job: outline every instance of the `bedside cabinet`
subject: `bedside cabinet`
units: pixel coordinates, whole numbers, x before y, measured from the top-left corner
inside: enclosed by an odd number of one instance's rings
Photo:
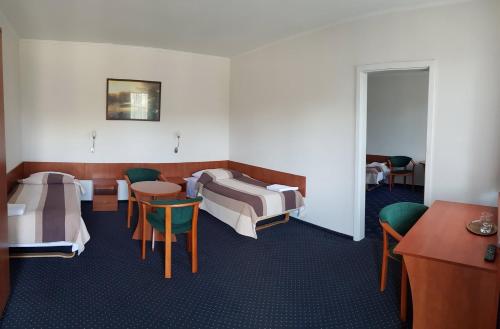
[[[93,179],[93,211],[118,211],[118,199],[117,195],[118,189],[118,184],[116,179]]]

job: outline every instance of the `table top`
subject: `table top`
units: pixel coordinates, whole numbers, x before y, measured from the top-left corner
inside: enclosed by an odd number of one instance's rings
[[[494,263],[484,261],[487,244],[497,244],[497,234],[486,237],[472,234],[466,228],[467,223],[480,217],[480,213],[485,211],[492,213],[494,222],[498,222],[497,215],[497,208],[477,205],[440,201],[435,201],[429,209],[400,241],[393,252],[399,254],[425,258],[479,268],[485,270],[497,271],[500,266],[500,256],[498,252]]]
[[[181,191],[181,186],[170,182],[156,181],[141,181],[143,182],[138,182],[131,184],[131,189],[136,192],[152,196],[160,196],[164,195],[175,194]]]

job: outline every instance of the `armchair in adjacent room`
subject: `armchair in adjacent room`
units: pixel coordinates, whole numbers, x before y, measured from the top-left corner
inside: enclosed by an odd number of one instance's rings
[[[411,158],[406,156],[391,156],[388,160],[389,170],[390,168],[389,179],[389,190],[391,191],[394,184],[395,177],[403,177],[405,186],[407,177],[412,177],[412,187],[414,190],[415,176],[415,169],[416,165],[415,161]]]

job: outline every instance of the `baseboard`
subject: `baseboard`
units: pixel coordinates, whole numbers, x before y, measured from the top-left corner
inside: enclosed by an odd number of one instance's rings
[[[318,230],[326,232],[339,237],[345,238],[351,240],[353,239],[353,237],[349,235],[334,231],[317,225],[300,219],[295,217],[290,216],[290,219],[294,221],[296,221],[302,224],[318,229]]]

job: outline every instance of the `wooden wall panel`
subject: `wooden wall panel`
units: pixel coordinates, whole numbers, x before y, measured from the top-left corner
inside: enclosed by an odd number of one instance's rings
[[[227,160],[221,161],[192,162],[174,163],[89,163],[85,164],[85,171],[82,179],[105,178],[123,178],[125,171],[131,168],[150,168],[159,170],[165,177],[189,177],[192,173],[202,169],[213,168],[227,168]]]
[[[389,160],[390,156],[380,155],[366,154],[366,163],[379,162],[381,163],[386,162]]]
[[[160,169],[160,164],[134,163],[84,163],[84,171],[83,175],[78,177],[80,179],[108,178],[123,179],[124,173],[127,169],[134,168],[143,168]]]
[[[304,197],[306,196],[306,177],[298,175],[272,170],[265,168],[241,163],[232,161],[229,161],[229,169],[237,170],[250,176],[254,178],[262,181],[268,183],[274,183],[286,185],[291,186],[297,186],[299,190]]]
[[[60,162],[24,162],[24,177],[27,177],[33,173],[45,171],[55,171],[67,173],[79,178],[84,176],[84,163]]]
[[[219,161],[192,162],[174,163],[80,163],[58,162],[24,162],[24,173],[16,167],[16,173],[10,172],[11,177],[26,177],[33,173],[43,171],[59,171],[71,174],[80,179],[111,178],[122,179],[124,174],[127,169],[140,167],[157,169],[166,177],[189,177],[192,173],[203,169],[216,168],[224,168],[237,170],[257,179],[269,183],[275,183],[298,187],[304,197],[306,194],[306,177],[302,176],[269,169],[226,160]]]
[[[225,160],[220,161],[200,162],[169,163],[165,163],[161,165],[161,171],[165,177],[189,177],[193,173],[200,170],[205,169],[219,168],[223,168],[227,169],[229,161]]]
[[[14,187],[18,185],[18,180],[24,178],[24,163],[21,163],[13,169],[8,173],[6,178],[7,182],[7,193],[9,193],[13,191]]]
[[[187,177],[199,170],[210,168],[228,168],[228,160],[220,161],[193,162],[175,163],[81,163],[59,162],[25,162],[23,177],[26,177],[33,173],[43,171],[61,171],[73,175],[79,179],[110,178],[122,179],[126,170],[130,168],[151,168],[160,170],[165,177]]]

